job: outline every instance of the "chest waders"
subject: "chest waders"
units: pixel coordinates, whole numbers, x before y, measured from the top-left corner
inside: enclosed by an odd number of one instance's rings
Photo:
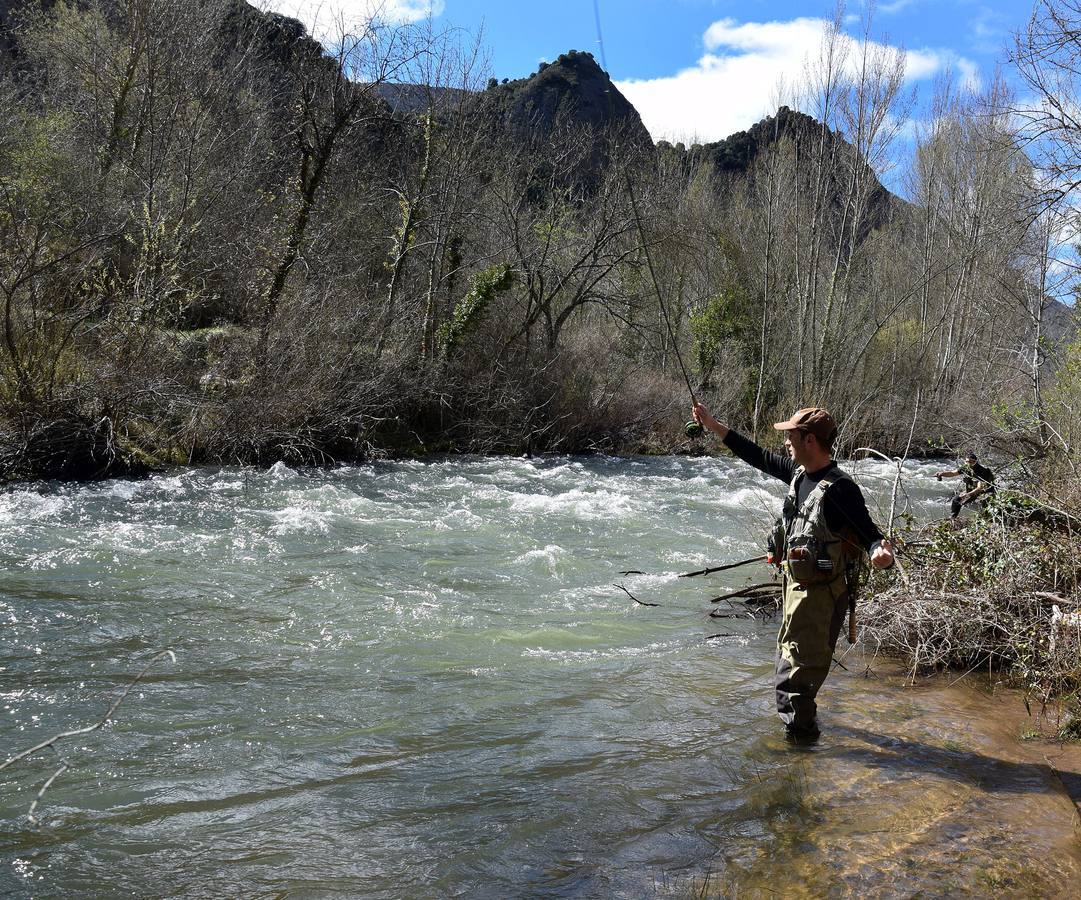
[[[966,462],[960,466],[959,471],[963,479],[963,492],[951,499],[951,517],[955,519],[959,516],[962,506],[977,501],[984,505],[995,492],[993,481],[976,473],[973,467]],[[981,486],[987,486],[986,490],[975,497],[967,500],[962,499],[965,493],[970,492]]]
[[[847,533],[834,533],[827,524],[824,502],[829,486],[849,477],[836,468],[821,479],[800,506],[797,501],[799,482],[805,471],[799,467],[792,481],[781,518],[771,540],[781,567],[783,591],[782,619],[778,635],[775,675],[776,703],[779,716],[791,731],[813,733],[817,731],[815,697],[830,670],[833,654],[849,603],[850,595],[848,572],[862,552]]]

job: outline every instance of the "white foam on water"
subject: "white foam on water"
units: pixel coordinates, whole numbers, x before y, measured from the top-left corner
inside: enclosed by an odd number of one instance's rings
[[[718,555],[701,550],[697,551],[692,551],[681,548],[667,548],[662,555],[665,562],[669,562],[683,567],[677,572],[672,573],[674,577],[687,571],[722,564],[717,562]]]
[[[558,561],[566,556],[567,550],[557,545],[552,544],[544,547],[531,550],[521,555],[514,560],[514,564],[532,567],[539,564],[546,568],[552,575],[556,574]]]
[[[182,496],[192,489],[190,478],[186,475],[178,475],[174,476],[157,477],[148,481],[134,483],[136,495],[147,492],[161,492],[173,497]]]
[[[206,489],[214,493],[221,493],[237,491],[243,491],[246,486],[246,482],[241,479],[231,479],[224,477],[212,478],[205,482]]]
[[[320,629],[318,640],[308,641],[308,648],[312,650],[339,650],[354,643],[353,635],[347,630],[336,631],[328,625],[323,625]]]
[[[68,497],[52,495],[41,495],[31,491],[19,491],[0,495],[0,525],[15,525],[50,520],[61,516],[72,508],[74,502]]]
[[[772,494],[764,488],[755,486],[756,487],[745,487],[729,492],[724,493],[720,498],[722,505],[765,510],[775,515],[779,515],[783,504],[783,499]]]
[[[512,499],[521,495],[517,492],[502,485],[492,485],[490,486],[479,486],[473,489],[470,495],[470,499],[488,502],[500,506],[504,506],[508,505]]]
[[[385,502],[358,495],[347,495],[334,506],[341,514],[352,521],[365,522],[385,522],[393,519],[397,520],[401,518],[403,512],[408,512],[399,503]]]
[[[145,555],[151,551],[150,545],[154,543],[151,536],[151,529],[143,525],[130,522],[113,522],[96,527],[89,532],[88,537],[91,543],[106,548],[125,551],[138,555]]]
[[[271,514],[275,524],[270,529],[270,533],[277,535],[296,533],[326,533],[329,529],[329,514],[324,511],[296,506],[289,506]]]
[[[685,487],[692,487],[707,491],[714,491],[727,489],[725,487],[729,482],[728,478],[719,477],[714,473],[708,474],[699,474],[692,477],[683,479],[677,478],[671,479],[675,483],[675,487],[681,491]]]
[[[462,475],[452,475],[448,477],[446,475],[437,485],[439,489],[468,488],[474,483],[472,479]]]
[[[857,460],[840,460],[839,463],[843,469],[857,478],[866,478],[891,482],[897,477],[897,466],[895,462],[888,462],[874,457]],[[949,465],[943,466],[938,463],[919,461],[907,461],[902,464],[901,479],[903,483],[913,480],[933,480],[935,472],[952,467]]]
[[[527,648],[521,652],[523,657],[539,659],[564,664],[624,658],[654,657],[663,655],[682,645],[677,641],[657,642],[640,647],[636,646],[585,650],[553,650],[545,648]]]
[[[395,595],[388,595],[382,605],[383,610],[392,613],[398,620],[409,619],[417,621],[432,619],[437,616],[441,608],[434,593],[428,590],[412,589],[403,589],[397,591]]]
[[[575,489],[553,496],[540,494],[518,495],[511,501],[511,508],[513,512],[535,515],[569,516],[584,520],[595,520],[627,517],[635,513],[631,497],[622,494],[591,492]]]
[[[478,529],[484,525],[484,520],[479,515],[464,507],[451,508],[442,518],[434,520],[436,530],[467,529]]]
[[[62,566],[76,563],[91,556],[87,551],[77,548],[61,548],[44,551],[28,556],[22,564],[26,568],[33,570],[49,570],[58,568]]]
[[[642,474],[638,475],[624,475],[607,478],[600,483],[603,490],[617,490],[622,493],[631,493],[654,492],[661,495],[674,491],[680,491],[684,485],[696,484],[709,485],[706,478],[688,479],[682,479],[677,477],[652,474]]]
[[[670,585],[678,576],[682,570],[674,571],[648,573],[644,575],[618,575],[619,581],[633,593],[640,590]],[[622,591],[612,590],[609,583],[594,585],[594,590],[606,592],[622,598],[627,597]],[[678,562],[687,562],[688,556],[684,555],[678,558]]]
[[[278,461],[271,466],[266,472],[264,477],[274,480],[283,480],[292,478],[298,475],[297,471],[291,468],[282,461]]]
[[[316,575],[312,578],[312,585],[321,590],[328,590],[340,585],[344,582],[343,576],[336,573],[323,572]]]
[[[104,492],[105,496],[127,501],[134,499],[139,492],[140,488],[140,484],[135,482],[127,481],[117,481],[107,483]]]

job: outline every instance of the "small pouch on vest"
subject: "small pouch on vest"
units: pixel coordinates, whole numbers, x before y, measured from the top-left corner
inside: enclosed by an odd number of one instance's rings
[[[787,558],[789,570],[793,579],[800,584],[811,584],[831,581],[834,577],[834,564],[828,553],[813,539],[808,539],[788,549]]]

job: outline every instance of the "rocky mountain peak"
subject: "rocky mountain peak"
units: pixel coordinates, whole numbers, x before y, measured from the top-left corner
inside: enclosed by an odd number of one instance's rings
[[[547,133],[560,126],[587,127],[598,130],[613,128],[620,129],[634,142],[652,146],[652,141],[637,111],[622,94],[589,52],[571,50],[550,63],[542,63],[536,72],[526,78],[499,83],[493,78],[489,83],[487,93],[494,95],[503,108],[507,123],[516,128]]]

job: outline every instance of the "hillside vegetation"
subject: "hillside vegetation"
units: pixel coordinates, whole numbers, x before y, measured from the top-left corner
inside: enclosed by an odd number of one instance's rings
[[[1063,449],[1064,429],[1052,386],[1063,348],[1046,334],[1058,270],[1052,265],[1066,207],[1050,200],[1042,169],[1026,155],[1004,87],[977,95],[946,85],[903,176],[908,203],[881,185],[905,121],[901,55],[863,44],[858,66],[812,65],[804,95],[744,134],[708,147],[652,146],[637,114],[588,54],[572,51],[527,79],[500,83],[479,70],[473,49],[429,29],[372,23],[325,52],[291,19],[260,13],[240,0],[6,0],[0,8],[0,477],[92,477],[166,463],[313,462],[432,451],[669,450],[682,447],[688,400],[676,353],[685,358],[698,392],[736,427],[767,438],[769,423],[810,402],[831,407],[841,424],[844,449],[869,444],[889,452],[960,445],[993,446],[1031,462]]]

